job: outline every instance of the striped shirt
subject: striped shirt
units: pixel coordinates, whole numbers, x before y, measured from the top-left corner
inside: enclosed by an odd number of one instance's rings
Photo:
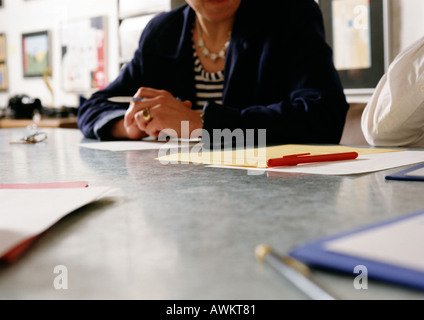
[[[212,101],[218,104],[222,104],[222,99],[224,84],[224,75],[223,71],[219,71],[215,73],[209,73],[204,70],[201,64],[197,54],[196,50],[194,50],[194,66],[195,76],[196,102],[196,108],[203,108],[204,104],[208,101]]]

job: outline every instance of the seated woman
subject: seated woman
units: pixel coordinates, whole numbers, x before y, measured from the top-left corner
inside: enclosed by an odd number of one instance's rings
[[[78,126],[86,137],[100,140],[121,139],[139,139],[146,136],[158,137],[163,133],[182,138],[193,138],[192,133],[202,131],[202,139],[220,130],[266,131],[266,141],[270,143],[339,143],[343,129],[348,107],[340,80],[333,64],[332,52],[326,42],[321,11],[315,0],[289,1],[222,0],[218,1],[186,0],[187,4],[158,15],[151,20],[144,30],[133,58],[108,87],[93,94],[78,110]],[[143,99],[125,104],[108,101],[111,96],[131,96]],[[182,124],[189,126],[183,131]]]
[[[374,93],[364,110],[361,121],[362,130],[366,140],[370,145],[377,146],[408,147],[424,147],[424,37],[414,43],[408,48],[399,54],[391,64],[387,72],[382,78],[378,84]]]

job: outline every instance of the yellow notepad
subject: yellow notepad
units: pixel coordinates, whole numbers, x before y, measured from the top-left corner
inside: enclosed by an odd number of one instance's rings
[[[200,143],[191,149],[190,152],[178,152],[178,149],[168,150],[170,154],[161,155],[156,159],[165,164],[174,163],[194,163],[210,165],[220,165],[260,168],[267,168],[267,159],[276,158],[288,155],[308,153],[312,155],[347,152],[356,152],[360,155],[391,152],[403,150],[365,147],[366,148],[344,146],[340,145],[305,145],[289,144],[266,147],[235,150],[223,150],[213,151],[203,150]]]

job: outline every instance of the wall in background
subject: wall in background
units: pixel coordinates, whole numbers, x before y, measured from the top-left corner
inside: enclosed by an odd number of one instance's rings
[[[21,40],[22,34],[44,30],[50,31],[52,53],[51,57],[52,71],[52,76],[49,80],[54,93],[54,107],[68,106],[77,107],[79,99],[79,93],[67,93],[62,90],[61,71],[61,24],[66,21],[97,16],[106,16],[108,21],[108,35],[106,44],[109,62],[107,68],[109,77],[116,76],[119,66],[117,62],[118,58],[118,51],[112,49],[117,47],[118,40],[117,35],[118,22],[117,13],[117,0],[3,0],[3,6],[0,10],[0,33],[6,33],[7,51],[7,62],[9,86],[8,92],[0,92],[0,107],[6,107],[10,96],[17,94],[27,94],[40,99],[45,106],[52,104],[52,96],[48,87],[42,77],[23,78],[23,69]]]
[[[391,56],[392,60],[399,52],[407,47],[420,38],[424,36],[424,1],[420,0],[389,0],[391,13],[390,26],[391,24]]]
[[[108,21],[107,52],[108,61],[107,70],[108,79],[111,80],[119,74],[119,44],[118,31],[119,21],[117,0],[3,0],[3,6],[0,10],[0,33],[6,34],[7,60],[9,91],[0,91],[0,108],[6,107],[10,96],[17,94],[27,94],[41,99],[43,105],[50,105],[52,101],[52,96],[47,85],[42,78],[24,78],[23,73],[21,39],[23,33],[47,30],[51,31],[52,61],[52,76],[50,80],[51,86],[55,94],[54,99],[54,107],[70,106],[77,107],[79,102],[79,94],[87,95],[92,92],[75,92],[71,93],[63,91],[61,68],[61,47],[60,30],[61,24],[65,21],[82,18],[88,18],[96,16],[106,16]],[[424,0],[389,0],[390,8],[390,61],[394,58],[399,52],[424,35]],[[368,97],[348,97],[348,100],[365,101]],[[144,0],[149,1],[155,2],[155,0]]]

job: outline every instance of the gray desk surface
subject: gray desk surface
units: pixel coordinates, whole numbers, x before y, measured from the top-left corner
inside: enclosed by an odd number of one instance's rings
[[[117,194],[86,206],[72,213],[41,235],[22,257],[13,264],[0,266],[0,299],[63,299],[230,300],[287,300],[308,298],[268,265],[256,260],[254,253],[256,245],[264,243],[271,245],[280,254],[304,242],[424,209],[424,183],[414,182],[385,181],[384,176],[401,168],[354,176],[294,175],[276,174],[249,175],[243,170],[222,169],[190,164],[163,165],[155,159],[158,150],[119,152],[103,151],[79,147],[79,142],[88,142],[77,129],[42,129],[48,133],[47,141],[32,145],[10,145],[9,141],[16,140],[25,134],[25,129],[0,129],[0,183],[30,183],[87,180],[90,186],[114,186],[120,190]],[[356,290],[352,284],[356,275],[344,275],[313,269],[313,278],[338,299],[424,299],[424,292],[369,280],[368,290]],[[68,290],[58,290],[53,287],[56,265],[66,266],[68,273]]]

